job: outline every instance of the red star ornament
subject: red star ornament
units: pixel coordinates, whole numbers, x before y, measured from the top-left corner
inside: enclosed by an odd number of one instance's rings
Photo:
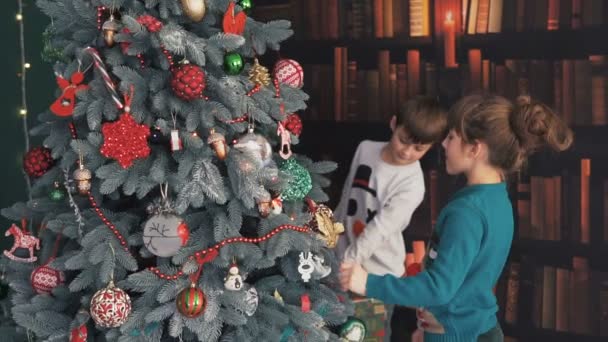
[[[116,159],[123,168],[129,168],[135,159],[147,157],[150,153],[150,149],[148,145],[147,139],[150,134],[150,130],[148,126],[137,123],[127,109],[116,122],[102,124],[102,133],[104,137],[104,142],[100,151],[106,157]]]

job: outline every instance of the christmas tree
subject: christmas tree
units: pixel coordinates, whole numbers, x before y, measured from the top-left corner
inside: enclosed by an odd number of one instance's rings
[[[24,156],[24,170],[32,180],[32,200],[2,210],[2,215],[15,222],[5,233],[14,237],[13,247],[7,251],[7,280],[11,287],[12,319],[34,339],[48,341],[322,341],[339,339],[338,333],[352,311],[351,302],[339,289],[336,260],[332,250],[343,229],[323,203],[329,199],[322,189],[330,184],[326,174],[336,169],[335,162],[315,162],[290,150],[296,144],[303,125],[296,113],[306,108],[302,67],[292,59],[279,59],[270,72],[257,59],[293,35],[288,21],[258,22],[248,15],[253,5],[251,0],[38,0],[37,5],[52,21],[45,34],[47,57],[54,60],[57,100],[38,116],[40,122],[30,133],[44,137],[43,146],[33,148]]]

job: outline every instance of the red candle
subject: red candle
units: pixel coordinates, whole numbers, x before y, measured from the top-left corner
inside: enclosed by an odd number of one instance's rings
[[[448,11],[445,18],[444,23],[444,44],[445,66],[447,68],[454,68],[458,66],[456,62],[456,53],[455,30],[455,22],[452,15],[452,11]]]

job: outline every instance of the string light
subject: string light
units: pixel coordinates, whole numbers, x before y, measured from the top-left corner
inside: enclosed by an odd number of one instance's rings
[[[25,53],[25,36],[24,27],[23,4],[23,0],[17,0],[18,7],[18,11],[15,17],[18,25],[20,56],[20,61],[21,69],[19,74],[21,94],[21,104],[19,112],[22,122],[24,138],[25,152],[30,150],[29,131],[27,120],[28,112],[27,108],[26,70],[31,68],[31,63],[26,62]],[[24,170],[23,174],[25,179],[28,199],[32,200],[30,179]]]

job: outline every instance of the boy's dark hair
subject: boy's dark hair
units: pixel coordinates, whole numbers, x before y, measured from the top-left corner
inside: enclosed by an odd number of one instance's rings
[[[426,144],[435,143],[442,140],[445,136],[447,132],[447,113],[435,98],[426,96],[417,96],[407,101],[401,105],[398,115],[396,117],[396,126],[404,128],[407,132],[412,143],[419,144]]]

